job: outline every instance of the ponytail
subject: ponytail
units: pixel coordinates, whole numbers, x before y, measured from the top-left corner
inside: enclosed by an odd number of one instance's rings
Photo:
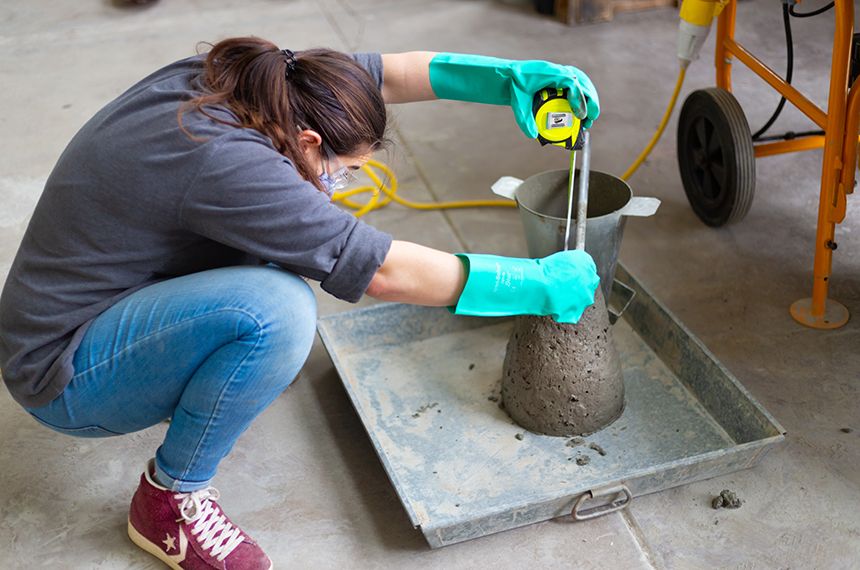
[[[251,128],[267,136],[278,151],[292,161],[301,176],[323,191],[317,175],[300,148],[297,135],[300,130],[311,129],[319,133],[328,151],[346,157],[365,147],[376,150],[385,144],[386,114],[381,93],[376,83],[367,71],[346,54],[326,49],[314,49],[296,52],[282,51],[271,42],[255,37],[229,38],[215,44],[207,55],[202,76],[204,93],[180,105],[178,112],[180,128],[193,139],[197,140],[182,124],[182,115],[191,109],[217,122],[241,128]],[[237,118],[236,122],[226,120],[211,113],[209,106],[226,106]]]

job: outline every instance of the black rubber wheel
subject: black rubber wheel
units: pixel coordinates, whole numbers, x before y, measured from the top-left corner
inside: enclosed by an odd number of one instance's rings
[[[708,88],[692,92],[684,102],[679,119],[677,141],[677,153],[681,177],[685,192],[694,212],[707,225],[716,227],[742,220],[749,211],[753,199],[755,186],[755,157],[749,125],[739,104],[731,93],[720,88]]]

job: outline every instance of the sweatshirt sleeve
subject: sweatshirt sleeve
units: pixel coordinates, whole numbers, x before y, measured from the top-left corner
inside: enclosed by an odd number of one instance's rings
[[[334,205],[327,196],[301,177],[290,161],[278,153],[261,134],[246,129],[237,129],[229,135],[207,143],[213,146],[203,168],[189,187],[180,210],[180,221],[188,230],[320,282],[325,291],[345,301],[356,302],[362,297],[389,250],[392,239],[390,235],[375,229]]]
[[[370,53],[353,53],[352,56],[355,61],[364,68],[366,69],[376,82],[377,86],[381,91],[383,84],[383,64],[381,54],[369,52]]]

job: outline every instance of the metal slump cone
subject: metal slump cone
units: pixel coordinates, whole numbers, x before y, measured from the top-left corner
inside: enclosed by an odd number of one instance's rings
[[[611,336],[611,328],[603,295],[598,286],[593,305],[587,308],[577,324],[561,324],[548,317],[523,316],[517,318],[508,344],[503,369],[501,395],[506,411],[519,425],[535,433],[557,436],[587,435],[605,428],[620,416],[624,407],[624,386],[619,357]]]

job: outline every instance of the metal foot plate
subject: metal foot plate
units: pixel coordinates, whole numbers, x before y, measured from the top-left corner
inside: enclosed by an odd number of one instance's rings
[[[848,309],[842,304],[832,299],[826,299],[824,315],[817,317],[812,315],[811,310],[812,298],[804,298],[793,303],[790,308],[790,312],[795,321],[805,326],[818,329],[834,329],[839,328],[846,324],[850,317]]]

